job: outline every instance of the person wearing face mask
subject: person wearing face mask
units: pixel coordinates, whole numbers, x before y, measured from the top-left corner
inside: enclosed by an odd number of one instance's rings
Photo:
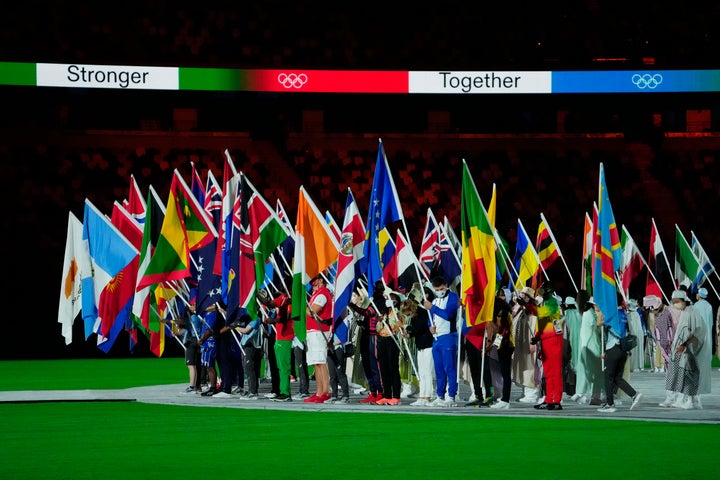
[[[685,291],[681,290],[675,290],[672,295],[672,307],[680,312],[677,328],[672,344],[672,357],[666,375],[665,387],[667,391],[675,394],[675,400],[671,406],[684,409],[701,408],[698,395],[699,379],[700,373],[697,358],[705,344],[705,327],[702,319],[693,308]]]
[[[457,371],[456,365],[458,349],[456,318],[459,306],[459,297],[455,292],[449,291],[445,278],[435,277],[432,282],[435,297],[432,301],[424,300],[423,304],[430,313],[430,331],[434,337],[432,351],[436,377],[436,386],[437,398],[430,405],[448,407],[457,405],[455,398],[458,392]]]
[[[537,356],[536,345],[531,343],[537,324],[537,309],[534,303],[535,289],[525,286],[516,295],[515,304],[512,308],[512,320],[513,336],[515,343],[515,349],[512,360],[512,377],[515,383],[523,389],[523,396],[517,400],[523,403],[537,403],[539,395],[539,370],[537,366]]]

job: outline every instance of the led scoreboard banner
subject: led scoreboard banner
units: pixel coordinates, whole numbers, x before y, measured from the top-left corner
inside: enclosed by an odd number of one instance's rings
[[[643,70],[579,71],[385,71],[284,69],[237,69],[38,63],[0,62],[0,85],[139,90],[283,92],[296,93],[419,94],[533,94],[648,93],[720,92],[720,70]]]

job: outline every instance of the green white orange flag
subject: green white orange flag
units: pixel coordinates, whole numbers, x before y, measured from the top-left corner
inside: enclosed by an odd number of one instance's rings
[[[463,163],[463,170],[461,200],[461,233],[462,251],[461,300],[466,308],[466,327],[471,327],[492,320],[496,285],[496,269],[495,240],[493,235],[496,197],[496,193],[494,188],[489,213],[485,210],[465,161]]]
[[[306,323],[307,287],[310,281],[338,259],[339,244],[320,211],[301,185],[299,195],[295,228],[295,247],[293,269],[292,304],[292,316],[295,320],[295,333],[299,340],[304,341],[306,336]]]

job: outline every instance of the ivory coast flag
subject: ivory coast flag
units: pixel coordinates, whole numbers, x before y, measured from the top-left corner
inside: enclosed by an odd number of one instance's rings
[[[466,308],[466,328],[493,320],[493,313],[496,282],[496,267],[495,242],[493,234],[496,198],[496,193],[494,187],[489,212],[485,210],[469,171],[466,162],[463,162],[463,172],[461,198],[461,237],[462,247],[461,300]]]
[[[319,210],[301,185],[299,195],[297,211],[295,247],[293,267],[292,308],[292,316],[295,320],[295,333],[300,341],[304,341],[306,337],[306,322],[307,286],[313,278],[338,260],[339,243]]]

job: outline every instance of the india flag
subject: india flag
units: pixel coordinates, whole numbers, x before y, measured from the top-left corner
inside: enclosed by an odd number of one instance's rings
[[[293,270],[292,305],[292,316],[295,320],[295,333],[299,340],[304,341],[306,336],[306,326],[307,286],[313,278],[337,261],[338,257],[339,244],[320,211],[301,185],[299,195],[295,228],[296,234]]]

